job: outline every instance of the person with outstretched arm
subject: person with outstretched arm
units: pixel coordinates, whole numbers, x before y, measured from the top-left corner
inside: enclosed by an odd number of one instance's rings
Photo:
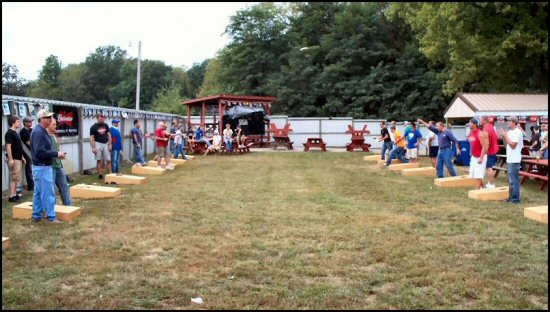
[[[452,147],[454,143],[457,147],[457,153],[459,156],[461,152],[458,145],[458,141],[450,129],[446,129],[445,125],[441,122],[437,122],[436,127],[428,125],[425,121],[419,118],[417,121],[427,127],[431,131],[435,133],[438,137],[439,150],[438,155],[436,168],[437,172],[438,178],[443,178],[444,174],[443,165],[446,166],[451,176],[457,176],[456,172],[453,165],[452,160],[454,155],[452,155]]]

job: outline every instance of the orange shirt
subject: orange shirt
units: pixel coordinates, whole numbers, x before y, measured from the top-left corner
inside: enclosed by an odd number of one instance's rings
[[[393,135],[395,139],[394,143],[395,142],[396,142],[401,139],[402,139],[403,135],[401,134],[399,130],[396,129]],[[398,145],[396,146],[401,147],[405,147],[405,140],[402,140],[396,144]]]

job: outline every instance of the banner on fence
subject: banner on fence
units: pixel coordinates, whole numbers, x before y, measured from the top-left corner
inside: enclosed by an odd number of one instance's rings
[[[79,133],[79,123],[78,108],[69,106],[63,106],[53,105],[53,111],[56,115],[57,119],[57,132],[58,136],[77,136]]]

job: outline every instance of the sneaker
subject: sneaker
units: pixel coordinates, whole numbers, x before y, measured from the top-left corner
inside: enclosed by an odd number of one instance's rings
[[[57,218],[55,219],[46,221],[49,223],[55,224],[59,223],[63,223],[63,222],[59,220]]]
[[[19,194],[16,194],[17,199],[20,200],[22,198],[22,194],[21,193],[17,193]]]
[[[494,189],[497,187],[493,184],[491,184],[487,183],[485,186],[486,189]]]
[[[19,197],[16,195],[14,196],[12,196],[8,198],[8,201],[11,202],[17,202],[19,201]]]
[[[41,221],[40,219],[31,218],[32,222],[37,223]]]
[[[99,179],[103,179],[104,178],[103,175],[99,175],[98,177]]]

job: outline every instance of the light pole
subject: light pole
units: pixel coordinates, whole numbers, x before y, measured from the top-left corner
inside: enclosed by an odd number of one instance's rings
[[[137,75],[136,94],[136,110],[139,110],[140,108],[140,82],[141,62],[141,41],[139,41],[138,46],[138,51],[137,70]]]

